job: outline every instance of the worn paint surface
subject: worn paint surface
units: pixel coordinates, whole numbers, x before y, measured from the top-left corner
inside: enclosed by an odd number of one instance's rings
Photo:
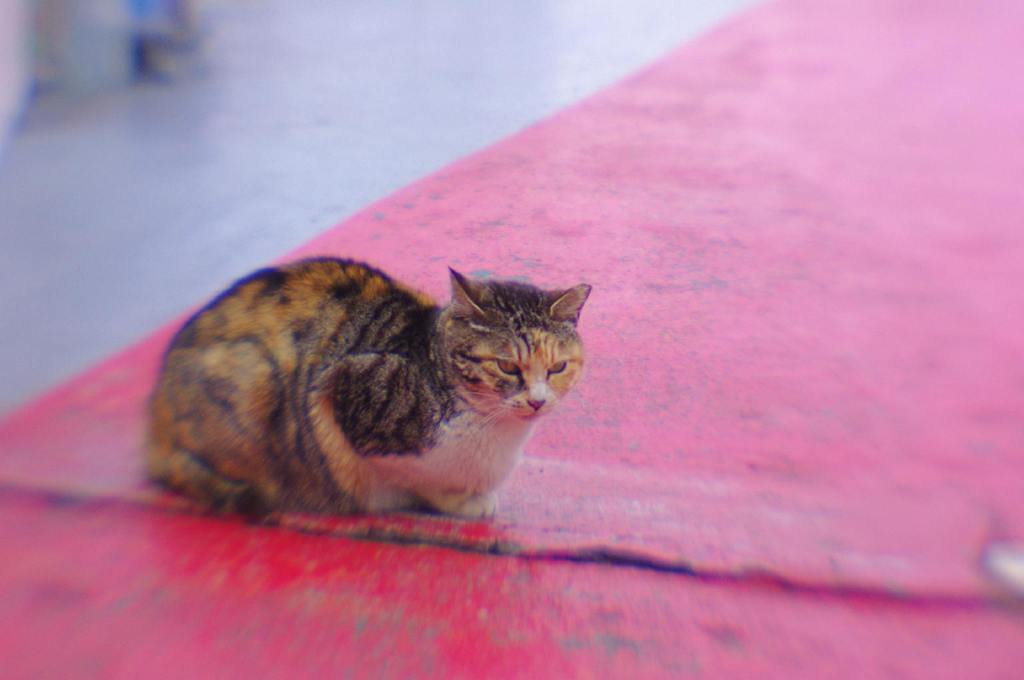
[[[970,607],[812,596],[741,584],[706,583],[673,575],[598,565],[484,556],[434,548],[320,537],[101,502],[62,505],[10,492],[0,492],[0,539],[21,558],[0,562],[0,577],[8,595],[0,600],[0,615],[5,623],[0,639],[5,677],[134,677],[160,675],[179,677],[332,677],[349,673],[356,677],[568,677],[609,676],[752,677],[772,671],[822,678],[843,667],[854,677],[1014,678],[1011,664],[1024,663],[1024,649],[1012,649],[1024,632],[1021,621],[1006,613]]]
[[[1024,22],[1024,5],[1010,2],[790,2],[769,3],[578,106],[401,191],[285,258],[324,253],[361,257],[437,294],[444,293],[446,264],[558,285],[585,280],[596,286],[580,323],[590,354],[589,373],[578,393],[542,427],[491,525],[422,517],[325,519],[286,517],[277,529],[177,516],[140,479],[141,412],[171,326],[13,414],[0,427],[4,546],[18,557],[0,571],[12,614],[27,624],[0,626],[0,644],[22,650],[52,625],[78,630],[60,669],[93,655],[130,673],[152,655],[192,663],[316,672],[386,656],[392,672],[565,670],[736,673],[842,668],[854,678],[893,672],[1006,677],[1023,662],[1024,629],[1019,608],[1000,608],[1009,591],[984,568],[986,546],[1024,543],[1024,155],[1024,52],[1015,30]],[[345,534],[530,556],[515,558],[351,541]],[[115,621],[137,648],[83,629],[90,616]],[[29,489],[52,498],[128,498],[112,508],[91,499],[62,509],[23,496]],[[139,600],[113,614],[78,591]],[[758,653],[741,657],[728,641],[749,638]],[[34,587],[32,564],[53,570],[52,580]],[[303,555],[331,561],[330,571],[318,574]],[[554,556],[642,565],[564,563]],[[720,635],[699,633],[705,615]],[[617,614],[600,626],[604,602]],[[131,571],[144,585],[116,577]]]

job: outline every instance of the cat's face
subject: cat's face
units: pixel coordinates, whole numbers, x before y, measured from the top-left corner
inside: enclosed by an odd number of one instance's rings
[[[452,270],[452,303],[444,330],[450,363],[461,393],[475,410],[490,416],[532,419],[549,412],[570,390],[580,377],[583,366],[582,344],[576,330],[579,313],[590,292],[590,286],[583,284],[567,290],[545,291],[522,283],[470,280]]]

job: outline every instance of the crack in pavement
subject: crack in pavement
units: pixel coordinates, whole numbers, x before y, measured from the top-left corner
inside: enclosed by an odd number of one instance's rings
[[[488,556],[540,561],[562,562],[644,570],[680,576],[709,584],[740,586],[757,589],[771,589],[802,596],[872,602],[893,606],[962,610],[998,610],[1024,618],[1024,597],[1009,591],[993,591],[991,595],[979,594],[907,593],[875,586],[821,582],[792,578],[759,565],[731,570],[717,570],[698,567],[683,560],[664,559],[637,551],[599,544],[570,548],[535,548],[495,537],[479,539],[433,533],[392,526],[360,526],[348,527],[326,526],[317,517],[291,514],[275,515],[266,518],[246,520],[238,516],[203,513],[186,500],[154,491],[140,491],[134,494],[112,495],[83,490],[77,491],[18,485],[0,481],[0,497],[25,496],[43,501],[55,507],[82,506],[96,507],[119,506],[137,510],[153,510],[168,514],[183,514],[206,517],[218,521],[244,521],[251,525],[289,530],[306,535],[404,545],[426,546]],[[421,520],[431,515],[398,515],[392,516]]]

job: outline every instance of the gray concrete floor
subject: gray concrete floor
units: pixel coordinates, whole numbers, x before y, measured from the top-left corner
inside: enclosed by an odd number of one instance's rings
[[[143,335],[206,298],[233,279],[292,248],[377,199],[442,166],[546,116],[621,78],[743,7],[753,0],[586,0],[482,2],[455,0],[348,1],[220,0],[204,7],[204,43],[195,65],[167,84],[145,84],[76,101],[53,94],[38,97],[0,160],[0,408],[1,412]]]

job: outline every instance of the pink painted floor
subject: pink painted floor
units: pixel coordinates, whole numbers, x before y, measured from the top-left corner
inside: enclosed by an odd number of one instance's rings
[[[17,675],[317,675],[619,675],[739,677],[1017,677],[1024,662],[1024,607],[1018,590],[992,570],[989,555],[1024,543],[1024,96],[1023,5],[1013,2],[782,0],[756,9],[595,97],[396,193],[282,259],[321,253],[360,257],[440,296],[447,265],[560,285],[585,280],[595,286],[581,325],[590,353],[589,374],[577,395],[543,427],[504,494],[499,518],[488,525],[424,517],[322,519],[290,517],[271,527],[194,516],[141,483],[139,449],[144,401],[171,326],[21,409],[0,424],[0,538],[9,556],[0,567],[0,652]]]

